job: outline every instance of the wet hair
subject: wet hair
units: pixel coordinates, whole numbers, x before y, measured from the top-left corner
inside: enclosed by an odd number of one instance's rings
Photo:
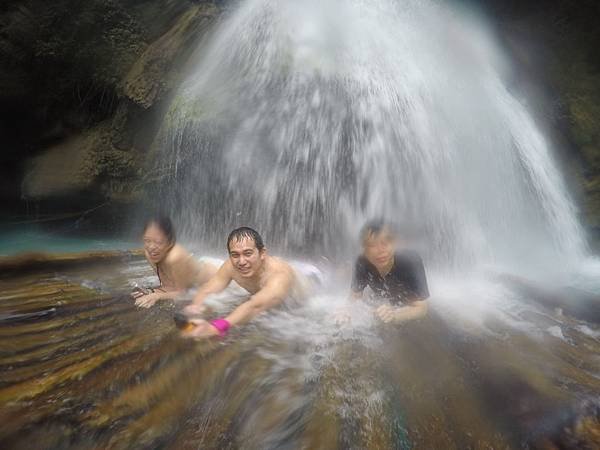
[[[151,225],[157,226],[165,235],[169,243],[175,243],[176,239],[175,231],[171,220],[167,215],[157,214],[147,219],[143,229],[144,233]]]
[[[397,238],[399,235],[398,227],[394,224],[381,218],[377,218],[369,221],[363,226],[360,232],[360,239],[362,243],[371,235],[378,235],[385,230],[389,232],[393,238]]]
[[[230,245],[232,241],[238,242],[244,239],[252,239],[254,242],[256,247],[259,251],[264,249],[264,244],[262,238],[259,233],[255,230],[249,227],[241,227],[232,231],[229,235],[227,241],[227,250],[230,251]]]

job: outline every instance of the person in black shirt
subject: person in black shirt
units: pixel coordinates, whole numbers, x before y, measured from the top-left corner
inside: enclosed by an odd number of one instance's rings
[[[379,305],[376,309],[376,315],[383,321],[387,323],[400,323],[424,317],[427,313],[427,304],[426,300],[429,296],[427,281],[422,259],[416,252],[400,249],[397,233],[391,225],[383,221],[373,221],[366,224],[361,232],[361,236],[363,251],[355,263],[352,281],[352,297],[356,299],[365,299],[364,291],[368,287],[372,294],[367,300]]]

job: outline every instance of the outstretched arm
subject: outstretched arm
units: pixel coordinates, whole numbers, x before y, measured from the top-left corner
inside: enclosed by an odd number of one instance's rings
[[[285,299],[289,292],[292,284],[292,277],[286,273],[282,273],[273,276],[261,290],[255,294],[247,301],[242,304],[231,313],[226,319],[232,326],[240,325],[249,321],[257,315],[280,304]]]
[[[203,303],[207,296],[221,292],[228,286],[232,279],[231,272],[232,270],[230,261],[226,261],[210,279],[203,285],[199,289],[193,300],[192,304],[185,308],[184,311],[189,314],[200,314],[204,309]]]
[[[194,304],[202,304],[206,297],[211,294],[215,294],[223,291],[229,284],[232,280],[230,263],[228,260],[220,267],[213,277],[210,278],[198,291],[193,301]]]
[[[363,292],[351,290],[350,294],[348,296],[347,303],[336,309],[333,314],[333,318],[337,326],[338,325],[343,325],[351,322],[351,309],[354,303],[363,299]]]
[[[403,323],[422,318],[426,316],[428,309],[428,302],[425,300],[416,300],[402,307],[394,307],[390,305],[386,305],[382,306],[377,309],[377,314],[384,323]]]
[[[221,323],[226,322],[227,329],[231,326],[237,326],[247,322],[259,314],[280,304],[288,295],[292,285],[293,280],[292,275],[284,272],[272,276],[263,288],[238,307],[224,319],[220,319]],[[218,335],[220,331],[214,324],[201,320],[194,320],[196,327],[190,332],[185,335],[189,337],[209,337]]]

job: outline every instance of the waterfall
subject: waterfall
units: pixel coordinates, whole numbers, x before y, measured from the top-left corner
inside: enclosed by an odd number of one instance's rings
[[[219,24],[176,96],[164,125],[160,163],[170,174],[161,192],[185,234],[221,247],[229,229],[241,225],[256,226],[271,247],[310,254],[347,254],[355,250],[357,231],[366,219],[381,215],[407,226],[418,236],[424,254],[432,263],[448,267],[487,263],[531,266],[578,261],[585,252],[585,239],[563,178],[552,156],[552,148],[526,106],[526,102],[509,90],[510,65],[483,21],[450,4],[431,0],[244,0]]]

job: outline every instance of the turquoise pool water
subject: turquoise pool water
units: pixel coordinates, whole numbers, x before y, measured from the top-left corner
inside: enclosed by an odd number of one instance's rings
[[[76,252],[106,250],[124,250],[139,247],[139,243],[127,239],[111,238],[103,236],[83,235],[71,227],[61,227],[57,229],[50,229],[39,226],[25,225],[27,226],[0,226],[0,256],[9,256],[27,252],[69,253]]]

